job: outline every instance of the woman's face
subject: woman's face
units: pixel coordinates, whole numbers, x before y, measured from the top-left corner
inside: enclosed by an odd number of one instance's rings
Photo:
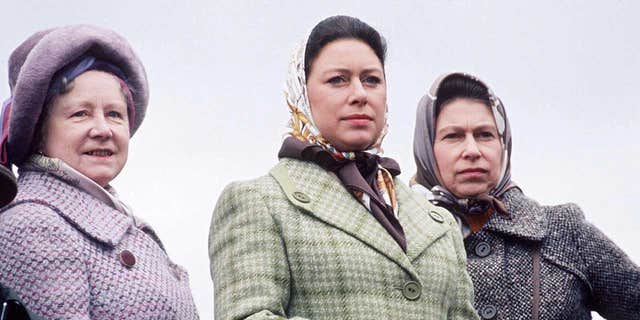
[[[502,148],[494,118],[488,106],[482,102],[470,99],[458,98],[444,105],[436,121],[435,141],[433,148],[440,176],[445,187],[459,198],[466,198],[474,196],[490,191],[498,182],[501,170]]]
[[[341,151],[357,151],[364,150],[376,142],[385,124],[386,102],[386,86],[382,64],[372,49],[365,43],[359,40],[351,39],[339,39],[329,43],[322,48],[310,68],[310,73],[307,77],[307,88],[309,100],[314,121],[322,136],[337,149]]]
[[[127,105],[119,83],[113,75],[98,71],[89,71],[82,74],[75,79],[71,90],[55,98],[45,125],[44,154],[50,157],[59,158],[73,168],[104,187],[118,175],[127,161],[129,137],[129,121],[127,113]]]

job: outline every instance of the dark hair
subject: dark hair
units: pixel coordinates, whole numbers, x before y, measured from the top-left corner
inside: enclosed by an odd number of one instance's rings
[[[311,32],[307,41],[305,52],[305,74],[309,74],[312,64],[317,57],[322,48],[330,42],[340,39],[354,39],[363,41],[371,48],[379,59],[383,67],[385,62],[386,54],[386,41],[374,28],[362,21],[354,17],[338,15],[327,18],[318,23]]]
[[[443,79],[437,91],[437,98],[435,104],[436,112],[436,116],[439,114],[443,106],[455,99],[460,98],[464,98],[478,100],[487,105],[487,106],[491,106],[491,99],[489,89],[481,82],[471,77],[461,74],[452,74]]]

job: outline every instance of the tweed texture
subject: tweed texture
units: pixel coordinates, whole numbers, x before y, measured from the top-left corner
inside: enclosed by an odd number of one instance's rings
[[[468,269],[474,284],[476,296],[475,307],[480,315],[491,306],[498,308],[494,319],[531,319],[532,307],[532,250],[538,246],[541,255],[540,288],[540,319],[591,319],[591,310],[599,312],[604,318],[623,320],[640,319],[640,269],[615,244],[596,228],[587,222],[578,206],[571,204],[555,206],[542,206],[527,197],[518,189],[512,189],[506,193],[503,199],[512,218],[508,219],[500,215],[494,215],[481,231],[466,238],[465,243],[468,256]],[[484,257],[482,252],[475,249],[483,242],[489,245],[491,253]]]
[[[447,211],[433,206],[413,193],[401,182],[396,180],[400,222],[405,229],[408,245],[406,254],[370,213],[343,187],[338,178],[313,163],[284,158],[277,166],[284,166],[297,191],[307,195],[309,202],[296,202],[293,195],[285,190],[273,176],[265,176],[252,181],[232,183],[224,190],[214,210],[209,239],[212,278],[214,282],[216,319],[478,319],[472,307],[473,296],[470,279],[465,270],[465,256],[462,240],[454,219]],[[413,301],[404,297],[402,289],[408,280],[421,284],[420,297]],[[440,222],[431,216],[441,217]]]
[[[184,269],[173,263],[154,239],[154,234],[147,234],[134,219],[115,210],[88,194],[47,173],[31,171],[22,171],[18,181],[19,191],[15,201],[0,212],[0,282],[14,289],[31,311],[48,319],[199,319],[188,284],[188,277]],[[127,267],[121,262],[119,254],[124,250],[129,250],[136,258],[135,266]]]

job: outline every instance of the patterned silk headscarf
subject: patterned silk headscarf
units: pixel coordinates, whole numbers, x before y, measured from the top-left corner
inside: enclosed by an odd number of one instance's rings
[[[456,208],[463,214],[472,214],[484,212],[484,208],[479,208],[475,205],[481,202],[493,201],[499,198],[508,190],[517,186],[511,180],[510,172],[511,134],[509,123],[502,102],[483,81],[472,75],[461,73],[449,73],[441,76],[435,80],[429,91],[419,102],[416,117],[416,124],[414,136],[414,157],[417,167],[416,182],[430,190],[433,196],[432,202],[443,204]],[[502,164],[500,177],[497,185],[486,194],[470,199],[459,199],[448,190],[444,186],[440,177],[433,149],[435,140],[436,120],[436,105],[438,89],[444,79],[454,74],[461,75],[480,82],[488,89],[491,103],[490,109],[494,117],[502,148]],[[497,202],[493,205],[501,206],[501,202]]]
[[[285,95],[287,103],[291,113],[291,117],[289,124],[291,131],[286,134],[300,140],[305,141],[319,146],[328,152],[337,160],[348,160],[355,161],[357,152],[344,152],[337,149],[327,140],[321,134],[314,122],[308,97],[306,84],[305,63],[304,59],[306,46],[306,40],[298,45],[294,50],[289,66],[287,78],[285,85]],[[377,176],[377,186],[386,204],[392,208],[396,219],[398,214],[398,208],[392,174],[386,169],[379,165]],[[388,130],[388,126],[385,113],[385,125],[380,135],[375,143],[366,150],[361,151],[380,156],[382,155],[381,143]],[[361,201],[368,210],[371,211],[371,201],[370,196],[365,193],[357,191],[352,191],[357,199]]]

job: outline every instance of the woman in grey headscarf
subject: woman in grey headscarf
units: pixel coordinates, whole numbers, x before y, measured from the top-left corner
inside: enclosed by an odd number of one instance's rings
[[[468,270],[473,279],[476,295],[475,307],[483,319],[591,319],[591,311],[596,311],[608,319],[637,319],[640,314],[640,269],[616,245],[594,226],[586,221],[579,207],[574,204],[543,206],[525,196],[522,191],[510,178],[511,131],[502,102],[484,82],[473,76],[462,73],[451,73],[439,77],[418,104],[414,143],[414,153],[417,169],[412,188],[428,197],[432,203],[446,208],[454,213],[463,233],[468,259]]]

